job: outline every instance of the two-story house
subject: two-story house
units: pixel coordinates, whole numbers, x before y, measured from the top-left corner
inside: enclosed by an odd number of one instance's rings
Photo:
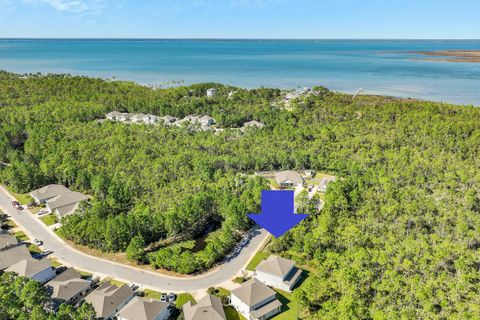
[[[276,298],[276,292],[261,282],[255,279],[253,279],[244,283],[238,288],[231,291],[231,305],[242,315],[248,320],[266,320],[281,312],[282,303]]]
[[[302,270],[295,267],[295,262],[291,260],[281,257],[272,255],[260,263],[257,267],[254,276],[257,280],[269,286],[274,287],[289,292],[291,292],[300,279],[301,278]]]

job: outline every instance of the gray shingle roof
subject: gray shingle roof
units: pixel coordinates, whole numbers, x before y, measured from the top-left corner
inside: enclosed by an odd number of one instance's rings
[[[14,272],[21,276],[27,277],[31,277],[39,273],[44,270],[52,267],[50,261],[47,259],[36,260],[38,259],[29,258],[31,259],[26,259],[22,260],[11,266],[4,271],[9,272]]]
[[[263,261],[257,266],[256,270],[259,271],[270,274],[279,278],[284,279],[295,265],[294,261],[277,256],[271,254],[267,259]]]
[[[226,318],[224,310],[220,298],[210,295],[208,295],[203,298],[199,300],[197,304],[193,305],[189,302],[183,306],[184,315],[186,320],[225,320]]]
[[[50,287],[52,291],[52,298],[57,299],[63,300],[67,301],[71,299],[80,292],[91,286],[91,281],[82,279],[80,274],[72,268],[70,268],[65,271],[53,279],[44,286]]]
[[[111,282],[105,282],[90,294],[86,297],[85,301],[91,303],[96,311],[97,317],[104,318],[110,316],[120,305],[131,297],[132,297],[134,293],[131,288],[126,285],[119,287],[110,283]]]
[[[56,184],[52,184],[33,191],[30,194],[41,201],[43,200],[52,198],[60,195],[66,193],[70,192],[70,190],[64,186]]]
[[[237,297],[248,306],[253,306],[257,304],[274,295],[275,295],[275,291],[274,291],[264,284],[260,282],[255,279],[253,279],[244,283],[238,288],[231,291],[231,294]]]
[[[3,270],[25,259],[32,259],[32,258],[29,251],[28,250],[25,245],[21,245],[19,246],[13,247],[3,251],[0,251],[0,270]]]
[[[169,305],[168,303],[153,299],[146,299],[138,297],[135,297],[122,309],[119,315],[122,319],[133,320],[153,320],[166,309],[167,309]]]
[[[295,184],[303,184],[304,180],[300,174],[298,172],[289,170],[287,171],[278,172],[275,174],[276,180],[279,183],[289,182]]]
[[[18,241],[15,236],[10,235],[8,234],[4,234],[0,233],[0,251],[4,251],[3,250],[16,245],[18,244]]]

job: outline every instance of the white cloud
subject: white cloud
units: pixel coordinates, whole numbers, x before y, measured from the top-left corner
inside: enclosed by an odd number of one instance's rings
[[[27,4],[40,5],[47,5],[60,12],[74,13],[78,14],[99,13],[103,7],[103,0],[23,0],[23,2]]]

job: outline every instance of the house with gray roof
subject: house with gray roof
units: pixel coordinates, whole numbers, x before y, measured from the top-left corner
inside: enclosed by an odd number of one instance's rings
[[[19,262],[26,259],[32,259],[31,255],[26,246],[24,245],[18,245],[20,246],[15,246],[5,250],[1,251],[0,252],[0,271],[2,271]]]
[[[105,282],[97,288],[85,298],[85,301],[91,304],[95,310],[97,318],[104,319],[112,319],[117,316],[120,310],[127,305],[134,295],[133,290],[129,286],[125,285],[119,287],[109,282]]]
[[[226,317],[221,300],[219,298],[209,294],[198,301],[198,303],[194,305],[189,301],[183,307],[183,311],[185,320],[226,320]]]
[[[276,292],[261,282],[255,279],[253,279],[244,283],[239,287],[231,291],[231,305],[248,320],[266,320],[281,312],[282,303],[276,298]]]
[[[153,124],[158,123],[159,117],[155,115],[150,114],[146,114],[143,119],[143,122],[146,124]]]
[[[83,279],[79,273],[72,268],[68,268],[68,269],[48,282],[44,285],[47,289],[51,296],[54,302],[52,309],[57,310],[59,306],[63,303],[70,304],[74,305],[78,303],[85,294],[90,290],[92,282],[89,280]]]
[[[169,304],[155,299],[149,299],[138,297],[134,297],[119,313],[117,317],[120,320],[166,320],[170,317],[172,310]]]
[[[139,114],[135,114],[130,117],[130,122],[135,123],[143,123],[146,116],[146,115],[142,113],[137,113]]]
[[[296,262],[279,256],[271,255],[267,259],[262,261],[257,267],[254,276],[255,279],[269,286],[274,287],[289,292],[291,292],[300,279],[303,271],[294,266]]]
[[[275,173],[275,179],[281,188],[289,188],[294,187],[301,186],[304,184],[304,180],[300,173],[299,173],[295,171],[287,170],[289,171],[283,171]]]
[[[106,115],[106,119],[107,119],[111,121],[118,121],[120,116],[121,116],[121,113],[117,111],[113,111],[111,112]]]
[[[16,237],[7,233],[0,233],[0,251],[3,251],[9,249],[18,245],[18,241]]]
[[[81,202],[90,199],[85,195],[78,192],[74,192],[69,190],[68,192],[61,194],[55,198],[52,199],[46,202],[46,207],[48,211],[55,214],[59,220],[66,216],[73,214],[78,208]]]
[[[30,257],[22,260],[10,266],[9,268],[5,269],[5,272],[13,272],[21,276],[26,277],[39,282],[43,284],[55,277],[55,272],[49,260],[45,259],[38,260]]]
[[[132,114],[128,113],[122,113],[117,117],[117,121],[124,122],[128,122],[132,116]]]
[[[70,192],[70,190],[64,186],[56,184],[52,184],[30,192],[30,195],[34,200],[37,204],[41,204],[45,203],[49,200],[58,196],[65,193]]]

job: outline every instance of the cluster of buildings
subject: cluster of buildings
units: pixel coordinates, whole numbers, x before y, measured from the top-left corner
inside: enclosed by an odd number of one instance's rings
[[[285,189],[293,188],[305,185],[305,179],[313,176],[313,172],[309,170],[306,170],[303,175],[296,171],[288,170],[286,171],[281,171],[274,174],[275,181],[276,181],[280,188]],[[317,186],[319,192],[326,193],[328,185],[332,182],[336,181],[336,178],[332,176],[329,176],[322,178],[320,182]]]
[[[295,262],[281,257],[272,255],[258,265],[252,279],[245,282],[235,289],[231,291],[230,300],[230,305],[234,308],[244,317],[248,320],[266,320],[280,313],[282,308],[282,304],[277,298],[277,293],[271,288],[274,288],[290,292],[300,280],[302,271],[295,266]],[[185,320],[226,320],[225,314],[220,299],[211,295],[208,295],[196,304],[187,303],[183,308]]]
[[[89,197],[81,193],[72,191],[62,185],[52,184],[30,192],[30,196],[33,198],[36,205],[45,205],[46,212],[55,214],[59,220],[64,217],[73,214],[78,208],[80,203],[89,199]]]
[[[47,258],[34,259],[24,243],[19,243],[15,237],[6,233],[0,233],[0,272],[12,272],[41,283],[52,298],[52,302],[47,308],[53,312],[57,311],[61,304],[78,305],[84,301],[92,304],[98,318],[103,319],[136,320],[168,320],[172,312],[172,308],[169,303],[137,296],[132,288],[126,284],[119,286],[108,281],[104,282],[99,285],[95,282],[82,276],[79,272],[72,268],[64,268],[55,269]]]
[[[198,131],[210,131],[221,132],[226,129],[215,127],[216,121],[215,119],[207,115],[188,115],[181,119],[169,115],[161,116],[140,113],[136,114],[128,113],[122,113],[114,110],[106,115],[107,120],[125,123],[148,124],[154,125],[159,124],[167,126],[178,126],[176,127],[186,126],[194,129]],[[254,128],[261,129],[266,125],[256,120],[247,122],[240,128],[234,128],[243,133],[249,128]]]
[[[162,124],[168,126],[196,125],[200,126],[200,129],[205,130],[213,130],[212,126],[216,123],[215,119],[209,116],[205,115],[188,115],[181,119],[168,115],[162,116],[158,116],[150,114],[136,113],[138,114],[128,113],[123,113],[116,111],[114,111],[107,114],[106,117],[107,120],[121,122],[125,123],[142,124]]]

